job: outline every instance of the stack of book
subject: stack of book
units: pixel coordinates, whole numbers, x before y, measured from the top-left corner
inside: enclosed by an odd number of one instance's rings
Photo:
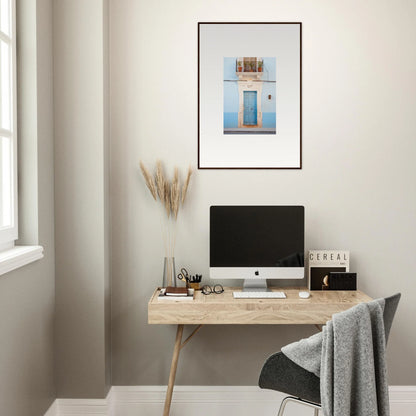
[[[195,293],[194,289],[190,289],[183,287],[173,287],[169,286],[166,288],[162,288],[158,296],[158,300],[167,301],[192,301],[194,298],[194,293]]]

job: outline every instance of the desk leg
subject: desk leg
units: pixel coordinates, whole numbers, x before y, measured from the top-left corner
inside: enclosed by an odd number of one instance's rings
[[[172,359],[170,372],[169,379],[166,396],[165,401],[163,416],[169,416],[170,409],[175,379],[178,361],[180,351],[181,347],[182,335],[183,335],[184,325],[180,324],[177,328],[176,338],[174,348]]]

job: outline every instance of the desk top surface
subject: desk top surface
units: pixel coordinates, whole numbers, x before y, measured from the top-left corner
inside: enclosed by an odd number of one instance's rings
[[[307,288],[272,288],[272,290],[285,292],[287,299],[234,299],[232,292],[242,289],[226,287],[224,293],[220,294],[203,295],[200,291],[196,291],[194,301],[158,301],[159,288],[155,290],[148,304],[148,324],[155,324],[321,324],[325,324],[334,314],[348,309],[357,304],[370,301],[371,297],[360,291],[312,291],[309,299],[299,299],[298,292]]]

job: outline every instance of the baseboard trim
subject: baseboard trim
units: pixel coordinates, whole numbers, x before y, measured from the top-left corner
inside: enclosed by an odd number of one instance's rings
[[[176,386],[172,402],[172,415],[191,416],[201,413],[201,406],[204,410],[204,413],[217,416],[243,416],[255,414],[275,414],[284,394],[267,390],[262,390],[255,386]],[[44,416],[129,416],[133,414],[140,416],[159,416],[162,412],[166,390],[166,386],[113,386],[105,399],[57,399]],[[416,386],[390,386],[391,416],[414,416],[416,412]],[[302,416],[309,416],[308,409],[299,408],[294,403],[293,408],[287,407],[287,416],[297,415]]]
[[[270,390],[263,390],[255,386],[175,386],[172,403],[226,403],[263,401],[276,401],[276,394],[281,394]],[[112,386],[112,404],[125,403],[165,403],[166,386]]]
[[[58,414],[55,416],[86,416],[90,415],[99,416],[110,416],[110,402],[108,398],[104,399],[58,399]]]
[[[44,416],[57,416],[59,415],[58,410],[58,403],[56,399],[52,404],[47,411]]]

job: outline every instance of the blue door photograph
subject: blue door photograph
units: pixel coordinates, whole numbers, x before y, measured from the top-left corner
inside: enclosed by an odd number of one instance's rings
[[[251,135],[256,134],[272,134],[276,136],[276,57],[224,57],[223,72],[223,134],[247,134]]]
[[[244,91],[244,122],[243,120],[244,125],[257,125],[257,92],[255,91]]]

